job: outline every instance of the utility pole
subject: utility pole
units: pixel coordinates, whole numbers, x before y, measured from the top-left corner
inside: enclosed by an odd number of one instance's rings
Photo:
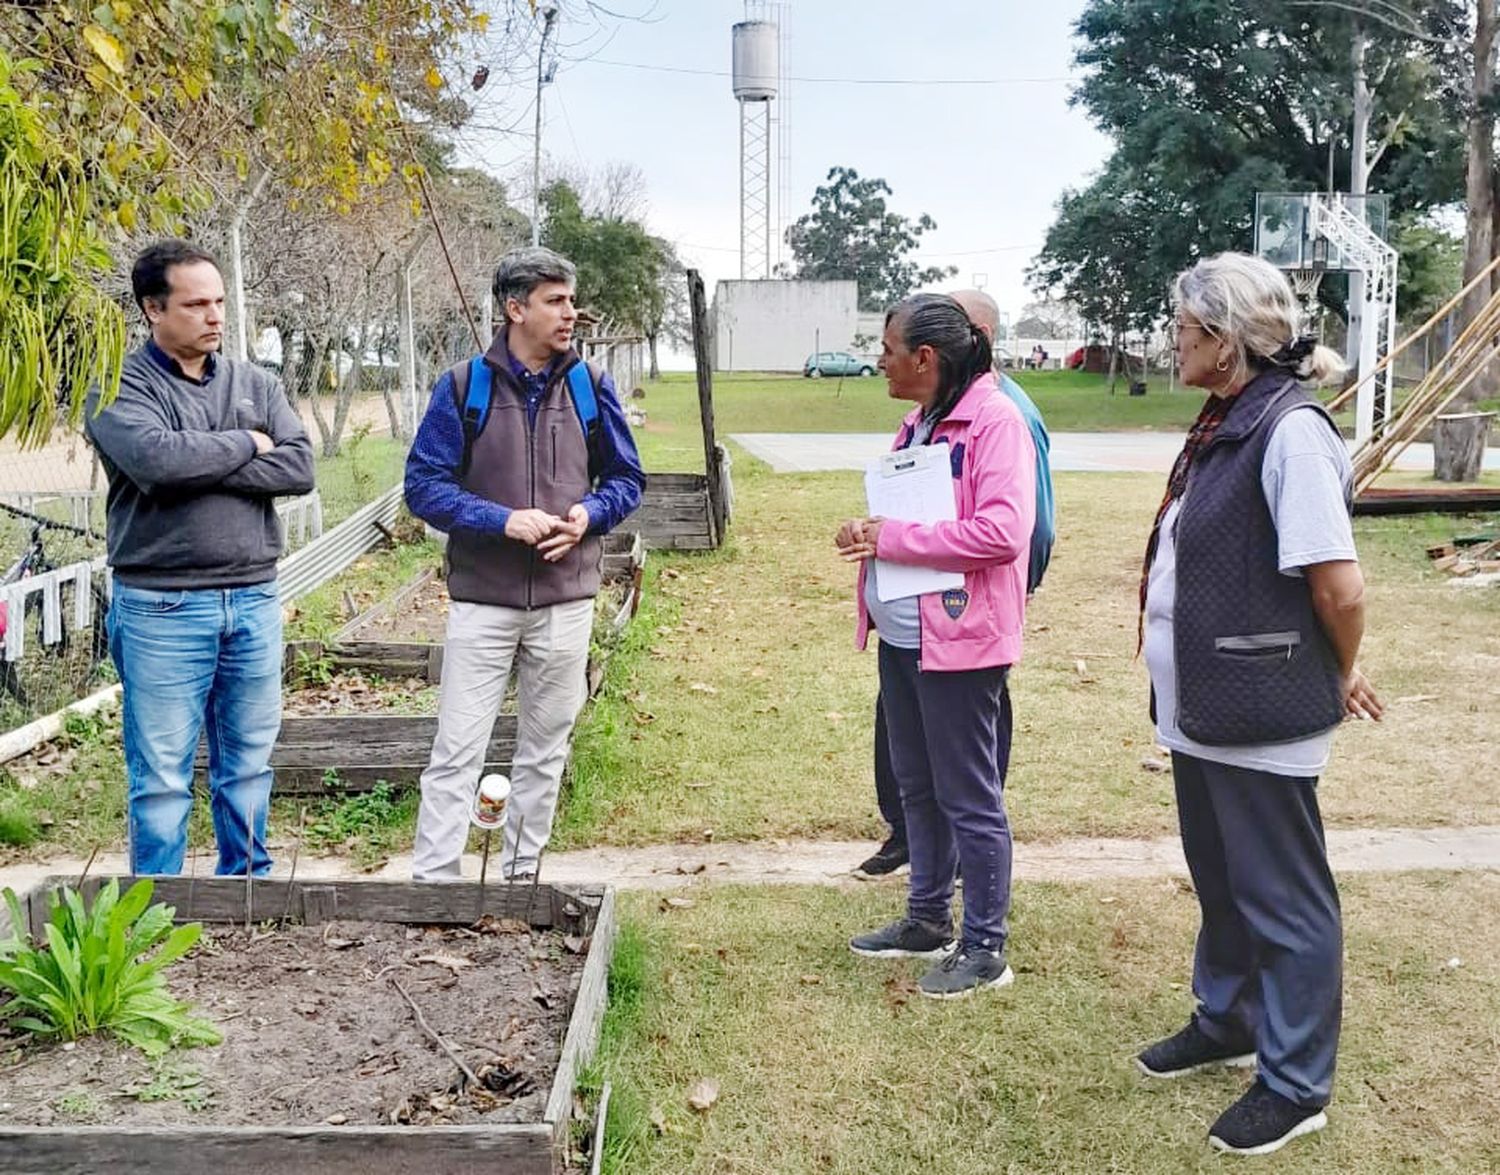
[[[541,10],[544,22],[538,54],[535,113],[533,176],[533,209],[531,229],[531,243],[533,247],[540,245],[540,170],[542,119],[542,93],[544,86],[552,81],[555,74],[555,61],[550,69],[546,67],[546,52],[548,39],[557,21],[558,9],[552,5]]]

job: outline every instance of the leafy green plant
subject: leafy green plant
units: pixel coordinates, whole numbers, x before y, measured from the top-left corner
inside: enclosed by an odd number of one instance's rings
[[[213,1105],[213,1092],[204,1088],[204,1080],[200,1072],[194,1068],[174,1068],[158,1061],[150,1079],[127,1087],[120,1092],[141,1102],[178,1101],[191,1111],[199,1112]]]
[[[174,909],[162,903],[150,904],[154,883],[143,878],[121,896],[115,879],[105,884],[89,907],[77,891],[67,886],[51,895],[45,945],[34,943],[26,931],[27,923],[13,889],[3,890],[15,937],[0,942],[0,989],[13,997],[0,1007],[0,1019],[13,1017],[13,1026],[36,1034],[68,1040],[105,1031],[155,1057],[176,1044],[215,1044],[222,1039],[218,1031],[166,991],[163,970],[197,943],[203,927],[196,923],[173,928]]]
[[[347,851],[359,867],[368,870],[382,865],[396,845],[398,835],[411,824],[416,801],[415,793],[398,794],[389,783],[379,780],[369,792],[350,796],[320,814],[306,825],[305,838],[309,846],[321,851]]]
[[[300,649],[296,654],[292,685],[296,688],[326,685],[332,681],[335,675],[335,668],[333,660],[326,652],[315,655],[305,649]]]
[[[32,813],[26,809],[18,799],[11,797],[0,797],[0,845],[8,845],[25,848],[33,844],[40,838],[40,829],[38,823]]]

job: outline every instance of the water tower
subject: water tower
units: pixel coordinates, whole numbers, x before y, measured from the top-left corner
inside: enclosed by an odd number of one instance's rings
[[[742,279],[768,278],[771,273],[773,240],[771,206],[771,104],[778,91],[778,25],[769,20],[747,20],[732,27],[732,75],[734,95],[740,106],[740,246]]]

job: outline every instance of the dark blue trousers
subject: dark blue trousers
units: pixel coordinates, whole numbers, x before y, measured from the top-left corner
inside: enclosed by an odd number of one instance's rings
[[[906,842],[906,825],[900,790],[891,762],[888,731],[881,696],[877,694],[875,710],[874,757],[874,772],[877,803],[881,816],[890,828],[890,839],[895,845],[904,846]]]
[[[896,649],[882,642],[879,646],[880,688],[892,768],[900,787],[910,856],[909,916],[931,922],[950,922],[956,872],[961,865],[965,888],[962,939],[965,945],[1004,950],[1011,885],[1012,841],[1003,801],[1003,787],[1010,752],[1011,718],[1006,666],[960,672],[921,672],[917,650]]]
[[[1173,770],[1184,850],[1203,916],[1194,961],[1193,989],[1199,1001],[1198,1022],[1204,1032],[1223,1043],[1256,1047],[1260,1076],[1272,1090],[1303,1106],[1324,1106],[1330,1099],[1341,1023],[1343,942],[1339,897],[1327,858],[1314,778],[1296,778],[1219,764],[1174,751]]]

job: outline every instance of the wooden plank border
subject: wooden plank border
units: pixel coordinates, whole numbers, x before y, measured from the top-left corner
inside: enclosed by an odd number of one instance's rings
[[[560,1175],[565,1165],[575,1083],[595,1052],[608,995],[608,970],[617,935],[614,890],[605,886],[566,890],[542,884],[533,897],[530,886],[494,885],[483,894],[483,912],[499,917],[522,917],[538,928],[555,927],[590,936],[589,949],[541,1122],[533,1123],[435,1127],[366,1126],[360,1127],[0,1127],[0,1148],[8,1175],[90,1175],[107,1169],[113,1175],[201,1175],[207,1164],[224,1170],[271,1171],[292,1175],[434,1175]],[[462,924],[474,921],[481,896],[475,883],[440,885],[349,880],[299,882],[258,878],[252,887],[253,919],[280,918],[288,907],[349,920]],[[245,914],[245,883],[238,879],[159,877],[153,898],[176,905],[178,921],[239,921]],[[45,918],[47,892],[76,878],[49,877],[20,897],[22,909],[38,931]],[[81,889],[91,899],[108,878],[87,878]],[[0,909],[0,928],[9,929],[6,914]]]

